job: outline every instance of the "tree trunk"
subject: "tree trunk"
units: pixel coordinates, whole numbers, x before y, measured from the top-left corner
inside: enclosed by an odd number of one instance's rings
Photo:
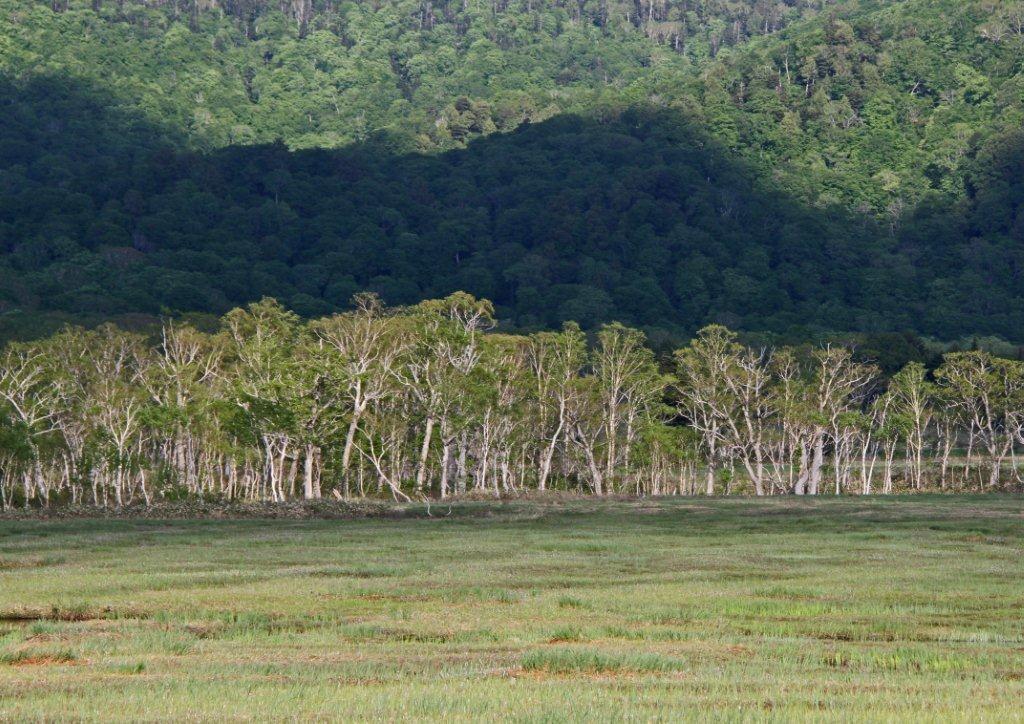
[[[807,445],[802,440],[800,443],[800,458],[799,471],[793,489],[794,495],[804,495],[806,492],[807,481],[809,476]]]
[[[818,494],[822,477],[822,470],[824,454],[824,434],[819,432],[816,437],[813,455],[808,482],[808,493],[814,496]]]
[[[355,407],[346,435],[341,462],[341,473],[343,485],[343,495],[346,499],[350,497],[350,487],[348,477],[348,469],[354,444],[354,440],[360,417],[361,411]]]
[[[304,482],[304,499],[309,500],[318,497],[314,484],[315,445],[307,445],[305,450],[303,478]]]
[[[553,458],[557,445],[558,440],[564,427],[565,409],[564,403],[560,404],[559,421],[555,431],[546,447],[542,461],[538,485],[539,491],[545,491],[551,468]]]
[[[443,442],[441,469],[440,497],[445,499],[448,495],[448,485],[451,454],[451,445],[449,441],[445,440]]]
[[[416,488],[417,492],[422,492],[425,483],[428,465],[428,460],[432,434],[435,423],[433,416],[428,416],[426,422],[424,436],[419,458],[416,479]]]

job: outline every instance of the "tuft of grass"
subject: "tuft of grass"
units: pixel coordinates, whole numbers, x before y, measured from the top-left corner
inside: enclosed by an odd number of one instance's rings
[[[113,667],[112,671],[119,674],[128,675],[138,675],[144,673],[146,670],[146,664],[143,662],[135,662],[133,663],[125,663]]]
[[[59,565],[65,562],[65,557],[60,555],[52,554],[33,557],[0,557],[0,572],[27,569],[40,568]]]
[[[589,604],[576,597],[570,596],[560,596],[557,601],[558,608],[586,609],[590,608]]]
[[[75,653],[67,649],[22,649],[17,651],[0,654],[0,663],[12,666],[20,666],[41,665],[39,666],[66,664],[76,662],[78,658]]]
[[[978,662],[970,657],[953,654],[944,654],[926,650],[896,649],[889,651],[831,651],[822,658],[822,662],[826,667],[840,669],[856,669],[872,672],[915,672],[947,675],[960,674],[976,667]]]
[[[521,602],[521,596],[516,592],[508,590],[500,590],[493,595],[493,600],[499,603],[508,604],[515,604]]]
[[[556,629],[548,638],[549,643],[570,642],[576,642],[585,640],[582,632],[576,627],[569,626]]]
[[[633,672],[671,672],[684,670],[686,666],[685,661],[660,655],[644,653],[621,654],[607,653],[596,650],[558,648],[556,649],[538,649],[527,652],[522,658],[521,663],[522,668],[527,671],[541,671],[554,674]]]
[[[56,603],[51,606],[50,613],[48,618],[53,621],[59,621],[76,622],[89,620],[92,616],[89,605],[84,602],[79,601],[68,603]]]
[[[316,578],[354,578],[358,579],[367,578],[386,578],[398,576],[402,570],[394,566],[378,566],[369,565],[365,566],[326,566],[310,571],[307,575]]]

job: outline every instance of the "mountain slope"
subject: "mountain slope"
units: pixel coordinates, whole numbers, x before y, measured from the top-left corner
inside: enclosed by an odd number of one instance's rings
[[[0,0],[0,191],[0,301],[5,334],[21,336],[62,320],[187,311],[217,312],[267,293],[309,315],[343,307],[352,292],[371,287],[395,304],[463,289],[494,299],[507,326],[548,326],[573,317],[588,325],[613,318],[680,336],[709,321],[799,336],[839,331],[913,330],[947,339],[966,334],[993,334],[1024,341],[1024,256],[1022,114],[1024,83],[1019,2],[842,2],[824,14],[799,9],[804,3],[522,4],[481,6],[420,3],[200,7],[181,5],[46,4]]]
[[[344,145],[387,128],[406,151],[448,147],[472,135],[587,107],[606,93],[646,97],[658,78],[675,78],[726,48],[816,14],[804,1],[735,3],[718,0],[575,0],[568,2],[545,0],[334,2],[244,0],[152,2],[88,0],[2,0],[0,22],[4,44],[0,64],[10,74],[69,72],[143,108],[151,120],[187,130],[198,146],[285,140],[290,147]],[[461,95],[479,104],[474,119],[465,118],[452,104]],[[835,0],[825,0],[814,7],[829,7]]]

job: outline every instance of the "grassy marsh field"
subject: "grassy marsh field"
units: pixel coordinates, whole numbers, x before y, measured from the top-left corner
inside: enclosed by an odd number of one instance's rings
[[[597,719],[895,719],[1020,720],[1024,688],[1024,504],[1020,497],[920,497],[896,499],[568,501],[464,504],[398,519],[326,520],[166,520],[134,519],[0,520],[0,719],[441,719],[564,720]]]

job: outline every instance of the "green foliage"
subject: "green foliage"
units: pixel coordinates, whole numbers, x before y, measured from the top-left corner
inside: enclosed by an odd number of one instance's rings
[[[358,295],[357,310],[306,322],[269,297],[224,314],[220,329],[207,334],[185,324],[168,323],[150,340],[107,323],[92,331],[72,327],[41,341],[10,344],[0,356],[0,508],[65,503],[120,507],[163,500],[286,500],[390,494],[397,500],[472,493],[498,496],[553,489],[644,495],[696,494],[701,478],[706,494],[737,492],[817,494],[827,458],[835,476],[835,491],[871,492],[872,471],[881,456],[885,466],[885,493],[893,492],[896,444],[904,441],[914,490],[930,485],[974,487],[983,468],[991,490],[1020,484],[1016,452],[1024,422],[1024,363],[980,350],[947,353],[933,373],[922,362],[911,361],[887,380],[846,346],[753,348],[722,324],[706,326],[687,347],[659,359],[642,331],[617,323],[603,325],[590,337],[574,323],[524,336],[493,332],[492,304],[463,291],[408,307],[388,308],[373,294]],[[949,465],[954,445],[965,437],[984,454]]]
[[[484,3],[169,3],[0,0],[0,337],[45,335],[67,321],[118,320],[133,327],[164,313],[213,313],[271,295],[306,318],[341,310],[356,291],[373,290],[391,304],[411,304],[463,289],[495,301],[495,317],[508,329],[554,327],[571,318],[589,330],[615,318],[677,343],[710,322],[800,340],[838,332],[890,334],[909,330],[947,340],[974,333],[1024,341],[1024,134],[1024,67],[1019,3],[947,0],[862,0],[756,3],[669,0],[663,3],[525,1]]]

